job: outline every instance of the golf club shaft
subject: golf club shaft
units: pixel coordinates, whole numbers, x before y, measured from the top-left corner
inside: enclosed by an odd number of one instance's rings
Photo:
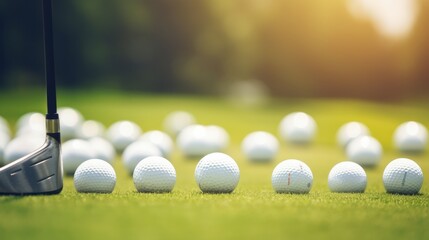
[[[47,94],[47,112],[46,119],[58,119],[56,99],[55,73],[54,54],[53,32],[52,15],[52,0],[43,0],[43,13],[44,19],[43,23],[44,31],[44,38],[45,60],[45,71]]]

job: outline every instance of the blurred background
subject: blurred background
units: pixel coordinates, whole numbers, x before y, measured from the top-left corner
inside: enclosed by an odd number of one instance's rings
[[[59,87],[70,89],[114,89],[160,93],[181,93],[220,94],[240,91],[256,93],[268,93],[276,97],[335,97],[362,98],[378,100],[393,100],[422,96],[429,93],[429,0],[333,0],[329,1],[225,0],[160,0],[156,1],[134,0],[63,0],[54,1],[54,23],[57,79]],[[42,1],[4,0],[0,2],[0,89],[26,89],[44,86],[42,15]]]

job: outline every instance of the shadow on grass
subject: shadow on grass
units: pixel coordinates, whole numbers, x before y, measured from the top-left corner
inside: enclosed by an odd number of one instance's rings
[[[195,192],[195,194],[200,195],[206,195],[204,196],[215,195],[224,196],[231,195],[235,195],[235,192],[234,191],[228,192],[224,192],[208,191],[204,192],[198,191],[199,192]]]
[[[410,194],[400,193],[393,193],[385,192],[384,195],[391,196],[412,197],[422,197],[426,195],[423,193]]]
[[[19,195],[20,196],[8,195],[0,195],[0,204],[4,204],[12,202],[16,202],[20,200],[24,199],[25,196]]]

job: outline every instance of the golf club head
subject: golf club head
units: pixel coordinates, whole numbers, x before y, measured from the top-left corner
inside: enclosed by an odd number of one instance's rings
[[[60,134],[56,129],[59,129],[58,119],[54,120],[47,120],[47,128],[56,130],[47,133],[45,142],[42,147],[31,153],[11,163],[0,168],[0,195],[22,195],[45,194],[55,194],[60,193],[63,187],[63,179],[62,162],[60,156]]]

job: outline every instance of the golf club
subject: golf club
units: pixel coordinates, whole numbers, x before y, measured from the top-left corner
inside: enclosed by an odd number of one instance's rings
[[[47,99],[46,130],[46,140],[42,147],[27,155],[1,168],[0,169],[0,194],[5,195],[52,194],[60,193],[63,187],[63,183],[62,162],[60,156],[60,132],[59,117],[57,113],[56,98],[55,74],[53,44],[52,9],[52,0],[43,0],[43,8],[44,22],[43,20],[44,32],[45,60]]]

